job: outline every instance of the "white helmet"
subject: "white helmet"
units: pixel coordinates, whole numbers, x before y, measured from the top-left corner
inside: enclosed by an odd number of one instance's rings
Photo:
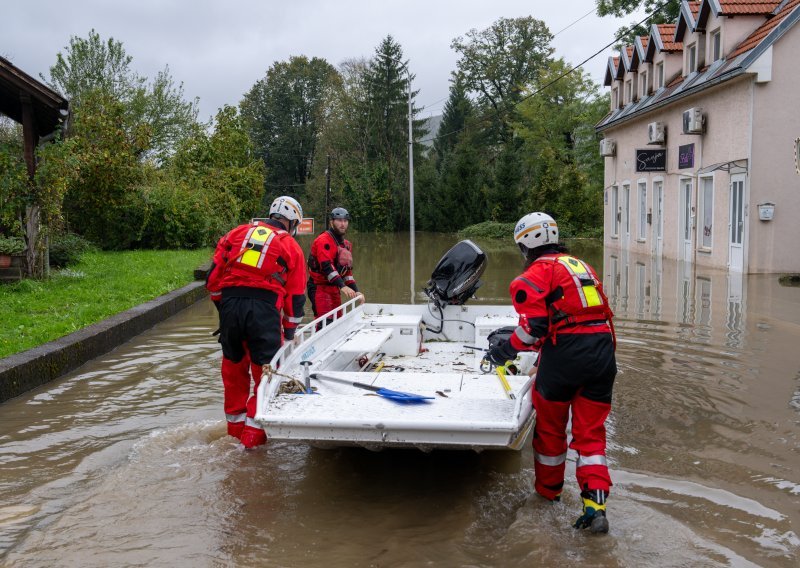
[[[554,219],[550,216],[544,213],[538,212],[533,212],[521,218],[516,225],[514,232],[514,239],[524,255],[529,249],[533,249],[546,244],[558,244],[558,228]]]
[[[303,213],[302,208],[297,200],[288,196],[280,196],[273,201],[269,210],[269,218],[273,217],[281,219],[285,219],[289,221],[289,232],[293,235],[296,233],[297,227],[303,219]]]

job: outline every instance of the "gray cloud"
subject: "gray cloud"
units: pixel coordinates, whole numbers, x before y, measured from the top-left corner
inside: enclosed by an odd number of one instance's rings
[[[52,0],[5,3],[0,24],[0,54],[31,75],[46,74],[72,36],[86,37],[92,27],[105,39],[112,37],[122,42],[138,73],[151,78],[168,64],[175,82],[182,82],[187,98],[200,97],[200,117],[206,119],[224,104],[238,104],[243,94],[260,78],[273,63],[293,55],[320,56],[335,65],[348,58],[371,56],[381,39],[390,33],[401,45],[416,77],[414,87],[420,91],[416,102],[429,108],[424,114],[439,114],[448,92],[450,72],[455,69],[457,55],[449,48],[452,39],[474,29],[484,29],[500,17],[534,16],[544,21],[554,34],[594,8],[595,0],[571,0],[562,3],[549,0],[368,0],[230,0],[161,1],[157,0],[77,0],[68,3]],[[634,16],[623,21],[590,15],[554,38],[556,54],[576,64],[610,42],[619,26],[634,20]],[[610,49],[585,66],[596,82],[602,82]]]

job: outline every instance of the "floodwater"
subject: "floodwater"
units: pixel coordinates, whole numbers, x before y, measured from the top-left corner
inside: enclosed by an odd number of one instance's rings
[[[615,485],[609,500],[610,534],[598,537],[570,528],[581,507],[570,453],[563,502],[545,502],[532,493],[532,458],[529,442],[521,452],[483,453],[344,450],[322,450],[278,442],[248,453],[225,434],[218,366],[221,352],[211,336],[217,315],[205,300],[60,380],[0,405],[0,566],[276,566],[799,566],[800,556],[800,288],[781,287],[775,276],[739,277],[671,262],[624,256],[576,245],[574,249],[601,270],[617,317],[619,371],[609,425],[609,460]],[[356,241],[356,275],[370,302],[408,302],[412,296],[407,235],[358,235]],[[507,302],[507,283],[520,271],[520,258],[513,246],[485,246],[491,260],[477,302]],[[457,241],[452,235],[417,234],[415,289],[420,290],[442,253]]]

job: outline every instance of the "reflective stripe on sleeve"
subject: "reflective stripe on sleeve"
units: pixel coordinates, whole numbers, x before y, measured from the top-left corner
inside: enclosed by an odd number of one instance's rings
[[[327,280],[330,282],[340,277],[340,274],[335,270],[334,270],[327,275]]]
[[[520,341],[527,345],[531,345],[536,342],[537,338],[527,333],[522,326],[518,326],[515,330],[514,334],[515,334]]]
[[[567,453],[565,452],[557,456],[547,456],[534,452],[534,459],[538,462],[543,465],[550,466],[557,466],[563,464],[566,460]]]
[[[596,465],[607,466],[607,461],[606,456],[601,454],[589,456],[580,456],[579,454],[576,464],[576,468],[584,466]]]
[[[301,323],[303,318],[301,317],[285,317],[286,321],[297,324]]]

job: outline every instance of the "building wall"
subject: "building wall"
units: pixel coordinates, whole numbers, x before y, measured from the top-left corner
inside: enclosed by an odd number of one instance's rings
[[[729,54],[756,29],[768,19],[764,16],[738,15],[735,17],[724,17],[719,18],[722,22],[722,31],[723,53]],[[709,18],[707,29],[712,30],[711,22],[714,18],[712,14]]]
[[[705,266],[727,268],[728,260],[729,174],[720,168],[710,174],[714,181],[712,244],[711,249],[697,252],[700,221],[698,207],[698,171],[707,166],[748,159],[750,145],[751,77],[743,77],[706,90],[701,94],[687,98],[652,112],[641,118],[627,121],[622,125],[605,130],[604,136],[617,141],[617,156],[605,158],[604,209],[605,245],[612,249],[628,249],[636,253],[652,254],[656,227],[653,181],[663,180],[663,207],[664,227],[662,252],[665,257],[678,259],[682,257],[681,213],[680,188],[682,179],[691,179],[693,187],[693,203],[695,222],[693,233],[692,261]],[[667,128],[666,150],[667,172],[636,173],[635,149],[658,148],[647,144],[648,123],[655,121],[663,122]],[[707,129],[704,135],[682,135],[682,112],[693,106],[702,107],[707,119]],[[640,223],[638,212],[638,184],[641,180],[646,184],[647,192],[646,208],[651,215],[651,223],[645,223],[644,239],[638,239]],[[678,169],[679,145],[694,144],[694,168]],[[618,236],[612,236],[615,211],[612,211],[613,186],[618,187],[622,216],[622,226]],[[623,202],[623,187],[626,183],[630,185],[630,202],[627,208]],[[630,234],[625,233],[626,210],[630,212]]]
[[[749,250],[750,272],[800,272],[800,253],[796,251],[800,238],[800,177],[795,170],[794,141],[800,137],[800,94],[800,73],[797,60],[800,53],[800,25],[795,25],[778,41],[772,45],[772,79],[768,82],[754,84],[753,120],[757,127],[753,132],[753,166],[751,170],[749,209]],[[775,202],[775,212],[773,221],[759,221],[758,203]]]

